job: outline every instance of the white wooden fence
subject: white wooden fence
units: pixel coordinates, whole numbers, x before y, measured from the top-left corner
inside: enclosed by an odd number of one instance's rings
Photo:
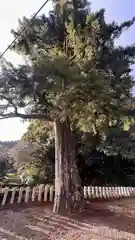
[[[14,188],[10,189],[9,187],[1,188],[0,191],[0,207],[4,206],[7,204],[12,204],[10,205],[16,204],[20,204],[24,202],[25,203],[38,201],[39,202],[43,201],[46,202],[53,202],[54,196],[54,186],[46,185],[41,184],[43,185],[36,186],[32,188],[28,187]],[[88,187],[84,187],[84,195],[85,199],[117,199],[127,197],[135,197],[135,187],[106,187],[94,186],[90,186]]]

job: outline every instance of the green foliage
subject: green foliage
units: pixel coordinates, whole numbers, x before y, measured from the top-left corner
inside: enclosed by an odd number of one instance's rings
[[[13,159],[8,157],[7,158],[3,158],[0,162],[0,177],[4,177],[9,171],[14,172],[15,170],[13,164]]]
[[[69,115],[71,120],[76,120],[80,126],[87,125],[88,130],[94,132],[102,130],[110,125],[115,125],[122,121],[127,114],[128,106],[127,102],[131,100],[131,92],[134,81],[130,74],[131,70],[131,66],[134,62],[135,50],[135,46],[117,47],[114,44],[114,40],[120,36],[123,31],[134,23],[134,18],[130,21],[118,25],[114,22],[110,24],[105,22],[104,14],[104,10],[95,13],[91,13],[86,6],[86,1],[74,1],[72,8],[70,9],[70,14],[63,18],[63,14],[58,15],[55,11],[50,14],[49,18],[42,16],[37,18],[18,39],[13,48],[21,54],[27,55],[32,65],[22,66],[16,68],[10,65],[10,67],[4,67],[2,74],[2,80],[5,76],[10,87],[5,92],[3,84],[2,93],[2,97],[6,99],[10,95],[11,100],[9,105],[23,106],[25,105],[32,118],[44,118],[51,120],[58,118],[62,119]],[[19,24],[19,30],[29,21],[25,18]],[[67,13],[69,10],[66,6],[60,5]],[[81,18],[78,15],[83,13],[85,17]],[[85,5],[87,11],[83,11]],[[13,32],[16,36],[18,33]],[[28,114],[25,118],[30,117]]]
[[[92,185],[90,184],[97,185],[106,185],[129,186],[135,186],[135,163],[134,159],[127,159],[120,156],[122,155],[112,156],[107,156],[102,152],[97,151],[93,151],[88,153],[89,158],[84,160],[84,156],[79,156],[79,169],[83,184],[84,185]]]
[[[125,131],[121,128],[115,127],[110,127],[108,131],[107,132],[106,136],[104,136],[104,138],[97,147],[98,150],[102,151],[107,155],[115,156],[120,155],[124,158],[129,159],[135,159],[135,137],[134,133],[128,132],[130,131]]]
[[[30,159],[32,155],[33,159],[33,160],[29,162],[29,170],[32,170],[26,175],[31,176],[29,177],[33,179],[33,184],[38,183],[53,183],[54,179],[54,163],[55,159],[54,152],[54,135],[52,130],[52,126],[51,122],[50,124],[44,121],[35,120],[34,122],[33,120],[28,129],[28,130],[24,136],[25,141],[27,142],[36,143],[37,147],[30,157]]]
[[[7,163],[5,161],[1,161],[0,164],[0,177],[4,176],[4,175],[7,170]]]
[[[74,127],[73,133],[75,137],[76,141],[76,147],[77,163],[83,186],[84,185],[91,185],[89,184],[98,185],[112,184],[115,185],[130,185],[134,186],[135,182],[135,162],[133,157],[134,155],[134,148],[131,153],[126,145],[130,143],[128,138],[125,142],[124,136],[117,131],[116,132],[111,128],[110,135],[112,130],[112,135],[108,136],[108,141],[111,141],[115,135],[115,141],[112,143],[108,143],[104,142],[104,150],[103,148],[97,151],[99,144],[101,148],[101,143],[97,135],[93,136],[88,132],[82,132],[78,129]],[[41,183],[53,183],[54,175],[54,143],[50,146],[49,143],[44,150],[48,155],[48,162],[46,162],[44,156],[42,160],[42,165],[41,169],[49,167],[48,175],[45,173],[43,180],[39,175],[34,173],[28,174],[32,180],[32,184]],[[44,131],[42,131],[42,123],[38,122],[38,127],[39,127],[38,131],[34,132],[34,129],[36,130],[36,127],[34,128],[34,120],[31,127],[28,130],[29,133],[26,133],[26,135],[31,137],[30,130],[34,136],[34,141],[38,140],[39,144],[39,139],[43,139],[43,136],[46,136],[48,129],[44,127]],[[39,165],[38,166],[37,162],[33,163],[35,171],[37,171]],[[120,141],[124,142],[120,145],[116,145]],[[43,152],[39,148],[39,152],[37,152],[37,155],[40,155],[40,151]],[[123,132],[123,134],[129,135],[129,132]],[[33,136],[31,140],[29,137],[29,141],[33,141]],[[35,120],[35,126],[37,124]],[[53,174],[51,178],[52,172]]]
[[[23,182],[28,185],[46,184],[54,184],[54,164],[47,165],[46,162],[42,163],[42,162],[38,160],[28,164],[25,168],[24,170],[23,168],[23,174],[25,171],[25,175],[23,179]]]
[[[50,168],[45,167],[44,170],[41,171],[41,168],[39,172],[39,169],[36,173],[30,174],[30,172],[27,176],[26,180],[26,184],[31,185],[46,184],[54,184],[54,171],[52,174],[52,170],[51,166]]]

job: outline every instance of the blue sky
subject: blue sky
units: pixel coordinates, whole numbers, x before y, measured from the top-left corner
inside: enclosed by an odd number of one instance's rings
[[[93,0],[92,3],[91,7],[93,11],[96,11],[97,9],[104,8],[106,9],[106,17],[107,21],[112,21],[114,20],[119,23],[123,21],[131,19],[134,15],[135,17],[135,1],[133,0],[112,0]],[[135,24],[134,26],[130,28],[127,32],[124,33],[119,42],[119,44],[125,45],[128,44],[135,42]]]
[[[16,28],[18,19],[24,16],[30,17],[34,13],[38,10],[38,9],[44,2],[44,0],[33,1],[31,0],[5,0],[0,2],[0,29],[1,33],[0,42],[0,52],[3,52],[7,46],[11,41],[13,39],[10,30]],[[126,1],[128,0],[92,0],[91,3],[92,3],[91,8],[94,12],[95,11],[101,8],[106,8],[106,17],[107,21],[111,21],[116,20],[114,21],[119,22],[131,19],[135,14],[135,0]],[[20,138],[27,129],[28,123],[24,123],[19,119],[10,119],[6,120],[0,120],[0,140],[15,140]],[[135,25],[123,34],[121,38],[117,43],[118,44],[127,45],[135,42]],[[4,56],[9,60],[10,60],[15,64],[17,64],[23,60],[15,54],[10,52],[9,52]],[[47,13],[51,6],[51,3],[48,3],[44,9]]]

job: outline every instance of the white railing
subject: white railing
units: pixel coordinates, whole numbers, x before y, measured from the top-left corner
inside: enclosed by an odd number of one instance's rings
[[[9,187],[1,188],[0,191],[0,207],[4,206],[7,204],[12,204],[10,205],[16,204],[32,202],[38,201],[39,202],[43,201],[46,202],[53,202],[54,198],[54,186],[46,185],[41,184],[41,185],[33,187],[34,188],[27,187],[23,187],[17,188],[15,187],[11,189]],[[108,187],[92,186],[86,187],[85,185],[84,190],[84,195],[85,199],[117,199],[127,197],[134,197],[135,195],[135,187]]]
[[[90,186],[88,187],[84,187],[84,195],[85,199],[116,199],[126,197],[131,197],[135,196],[135,187],[112,187],[114,186],[109,187],[103,186],[104,187],[96,186]]]

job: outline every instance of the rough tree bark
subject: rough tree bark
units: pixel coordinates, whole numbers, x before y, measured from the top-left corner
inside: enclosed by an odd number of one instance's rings
[[[68,121],[63,122],[57,121],[54,123],[55,139],[55,197],[53,213],[54,212],[56,213],[65,211],[63,212],[69,213],[78,211],[82,211],[84,206],[84,199],[83,188],[81,185],[81,181],[76,163],[76,158],[74,140]]]

